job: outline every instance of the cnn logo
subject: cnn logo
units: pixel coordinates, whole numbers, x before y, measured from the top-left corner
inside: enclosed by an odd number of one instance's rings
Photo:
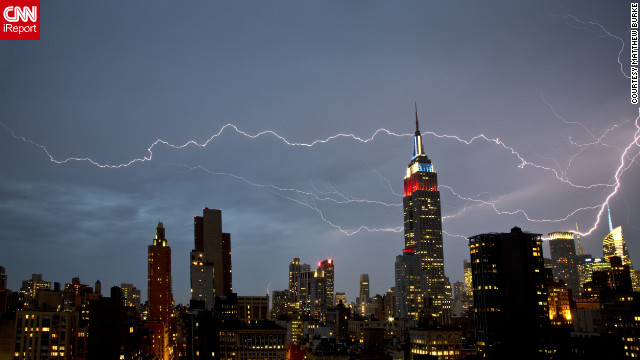
[[[0,40],[40,40],[40,0],[1,0],[6,4],[0,5],[0,10],[3,14],[0,18]]]
[[[3,15],[5,20],[9,22],[16,22],[20,21],[25,22],[29,21],[33,22],[37,22],[37,6],[33,6],[29,7],[25,6],[21,8],[16,6],[9,6],[4,9]]]

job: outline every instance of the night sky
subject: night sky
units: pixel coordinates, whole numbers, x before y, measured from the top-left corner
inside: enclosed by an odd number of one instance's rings
[[[335,260],[335,290],[347,292],[348,301],[355,301],[360,273],[369,273],[372,296],[394,286],[394,261],[404,248],[402,198],[403,178],[413,150],[414,100],[418,106],[424,148],[438,174],[442,202],[446,274],[452,282],[462,279],[462,261],[470,256],[466,237],[489,232],[507,232],[513,225],[537,233],[574,230],[578,220],[585,251],[601,258],[603,237],[609,232],[605,211],[596,227],[598,216],[609,196],[614,227],[620,224],[632,259],[640,270],[640,223],[638,143],[633,144],[639,107],[629,102],[629,2],[623,1],[163,1],[56,1],[41,2],[41,41],[0,41],[0,265],[5,267],[13,291],[34,273],[42,273],[46,281],[66,283],[76,276],[91,287],[98,278],[104,288],[131,282],[147,296],[147,255],[158,221],[163,221],[172,251],[173,294],[177,304],[189,301],[189,253],[194,246],[193,219],[205,207],[222,209],[223,231],[231,233],[234,291],[241,295],[261,295],[288,287],[288,264],[294,256],[314,267],[327,257]]]

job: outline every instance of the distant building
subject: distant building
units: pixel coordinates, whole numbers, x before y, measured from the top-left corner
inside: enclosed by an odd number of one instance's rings
[[[465,291],[467,296],[472,297],[473,295],[472,271],[471,263],[466,259],[463,259],[464,282],[465,286]]]
[[[238,296],[238,321],[245,323],[249,323],[261,320],[267,320],[268,318],[269,296]]]
[[[395,289],[395,287],[391,287],[386,293],[383,297],[383,302],[385,314],[384,318],[395,318],[397,315],[397,299]]]
[[[422,274],[421,265],[421,261],[412,248],[403,250],[403,254],[396,257],[395,268],[396,309],[398,317],[411,317],[416,319],[425,314],[425,303],[424,292],[427,286],[426,279]]]
[[[22,281],[22,286],[20,290],[24,295],[25,306],[31,306],[31,301],[36,298],[38,290],[51,290],[51,282],[43,280],[42,274],[32,274],[32,279]]]
[[[360,284],[359,296],[357,300],[358,306],[358,313],[362,316],[368,316],[367,310],[367,306],[370,301],[369,278],[369,274],[360,274],[360,280],[359,284]]]
[[[549,326],[547,296],[544,278],[544,265],[541,235],[523,232],[519,227],[513,227],[510,233],[493,233],[476,235],[469,238],[470,251],[473,275],[476,340],[479,356],[494,359],[527,356],[532,359],[545,357],[548,349],[548,330]]]
[[[226,296],[232,293],[232,280],[230,234],[222,232],[221,210],[203,208],[203,216],[194,216],[194,231],[195,247],[190,256],[191,299],[201,304],[207,309],[212,309],[214,296]]]
[[[622,260],[622,264],[630,267],[633,290],[637,292],[640,291],[640,281],[636,275],[623,237],[621,225],[613,229],[611,223],[611,219],[609,216],[610,232],[603,240],[603,257],[608,260],[612,256],[618,256]]]
[[[299,296],[300,278],[300,274],[302,270],[302,266],[300,262],[300,258],[295,256],[292,260],[289,266],[289,296],[297,300]]]
[[[274,320],[279,316],[288,315],[289,295],[289,290],[278,291],[274,290],[272,293],[272,305],[271,316]]]
[[[140,312],[141,306],[141,291],[132,284],[128,283],[121,283],[122,294],[125,302],[125,306],[131,306],[135,308]]]
[[[311,314],[311,307],[312,285],[312,279],[314,278],[315,272],[311,270],[309,263],[301,265],[301,270],[299,280],[299,290],[297,302],[297,308],[300,313],[305,314]]]
[[[465,358],[462,351],[462,330],[450,328],[437,328],[418,328],[410,329],[409,332],[411,341],[410,348],[411,359],[419,359],[423,358],[443,360],[461,359]]]
[[[5,272],[5,268],[1,266],[0,267],[0,290],[5,290],[7,286],[7,276]]]
[[[338,306],[341,302],[345,307],[346,305],[348,308],[348,304],[346,294],[343,292],[336,292],[335,297],[334,306]]]
[[[324,323],[326,323],[326,312],[328,308],[332,307],[334,300],[334,264],[332,259],[328,259],[319,263],[318,269],[315,269],[314,276],[311,280],[311,311],[314,317]]]
[[[580,293],[580,275],[578,269],[578,259],[575,250],[574,234],[571,232],[554,232],[549,234],[549,243],[554,279],[554,281],[563,280],[566,284],[568,288],[572,290],[575,297]]]
[[[237,345],[236,343],[237,360],[269,359],[278,360],[285,360],[286,356],[286,329],[276,325],[272,322],[268,321],[262,321],[255,324],[248,325],[244,324],[240,325],[237,330]]]

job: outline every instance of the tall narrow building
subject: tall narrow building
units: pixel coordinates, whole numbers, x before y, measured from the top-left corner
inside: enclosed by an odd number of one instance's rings
[[[580,279],[578,267],[578,258],[575,251],[574,233],[570,232],[554,232],[549,234],[549,244],[553,273],[554,281],[562,280],[566,283],[568,288],[572,291],[573,297],[578,297],[580,290]]]
[[[369,302],[370,295],[369,282],[369,274],[360,274],[360,289],[359,296],[357,300],[358,304],[358,313],[363,316],[367,316],[367,305]]]
[[[424,291],[422,290],[427,288],[426,283],[426,278],[422,274],[420,258],[415,253],[413,248],[403,249],[403,254],[396,257],[395,268],[396,306],[398,316],[402,318],[409,317],[416,319],[425,315]]]
[[[630,270],[633,289],[633,291],[640,291],[640,281],[634,271],[633,267],[623,236],[621,226],[613,228],[609,206],[607,205],[609,228],[610,232],[603,240],[603,257],[608,260],[612,256],[618,256],[622,261],[622,265],[628,265]]]
[[[334,300],[334,264],[332,259],[328,259],[319,263],[318,268],[314,271],[314,276],[311,280],[311,311],[313,315],[317,319],[321,320],[322,323],[326,323],[326,312],[328,308],[333,306]]]
[[[423,289],[427,314],[437,318],[440,324],[449,322],[451,314],[451,298],[447,289],[447,281],[445,277],[440,197],[436,172],[431,161],[424,152],[421,134],[419,130],[418,115],[416,106],[416,126],[413,156],[407,168],[404,180],[404,196],[403,200],[404,214],[405,249],[413,249],[420,260],[422,273],[426,280],[426,289]]]
[[[167,360],[173,358],[173,335],[172,327],[174,320],[174,305],[172,293],[171,264],[171,250],[167,243],[165,236],[165,230],[162,222],[159,222],[156,231],[156,235],[153,240],[153,244],[148,246],[148,305],[149,311],[148,320],[148,324],[151,334],[151,346],[153,350],[155,358]]]
[[[191,299],[194,306],[212,309],[215,296],[226,296],[231,294],[232,288],[230,234],[222,232],[221,210],[203,208],[203,216],[194,216],[194,231],[195,249],[191,252],[190,267],[191,289]]]

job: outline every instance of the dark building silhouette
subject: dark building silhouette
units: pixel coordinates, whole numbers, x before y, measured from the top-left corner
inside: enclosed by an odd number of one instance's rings
[[[1,266],[0,267],[0,290],[5,290],[7,285],[7,276],[5,272],[5,268]]]
[[[125,306],[120,287],[111,287],[111,297],[103,297],[89,302],[90,315],[88,338],[88,360],[103,359],[107,360],[120,359],[144,359],[144,351],[147,333],[140,323],[135,307]]]
[[[447,323],[451,315],[451,293],[447,286],[448,281],[445,276],[444,263],[440,197],[437,176],[431,161],[424,152],[421,135],[419,130],[417,110],[416,106],[416,126],[413,156],[408,166],[404,180],[404,196],[403,200],[404,216],[405,249],[415,249],[415,255],[420,258],[421,270],[425,279],[427,288],[422,290],[428,306],[427,313],[438,318],[440,323]],[[399,293],[398,296],[407,296]]]
[[[549,322],[548,316],[547,293],[545,285],[541,234],[524,233],[520,228],[514,227],[510,233],[493,233],[476,235],[469,238],[469,242],[473,276],[474,316],[476,332],[476,341],[479,355],[493,359],[501,359],[525,357],[532,359],[543,359],[547,350]]]

